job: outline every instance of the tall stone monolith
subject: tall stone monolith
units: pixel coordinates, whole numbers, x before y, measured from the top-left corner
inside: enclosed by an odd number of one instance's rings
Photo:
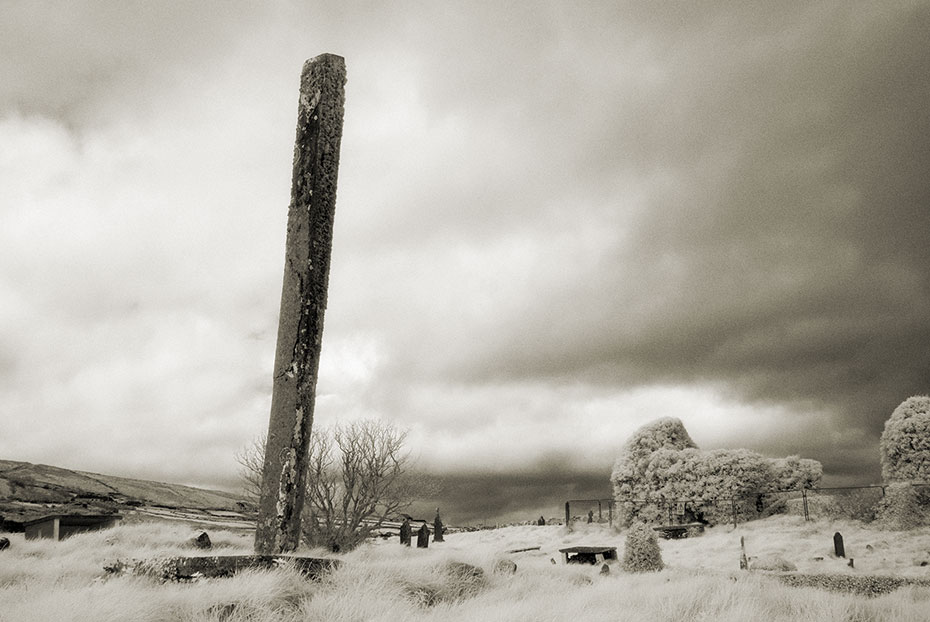
[[[312,425],[329,273],[338,169],[344,110],[345,63],[342,57],[324,54],[307,61],[302,68],[290,204],[288,210],[284,274],[274,370],[272,404],[265,451],[255,544],[256,554],[273,555],[296,549],[299,543],[301,510],[304,503],[307,454]]]

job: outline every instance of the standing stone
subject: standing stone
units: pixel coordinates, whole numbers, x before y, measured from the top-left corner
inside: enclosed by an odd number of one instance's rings
[[[429,544],[430,531],[425,522],[418,531],[417,534],[417,548],[428,548]]]
[[[434,519],[434,535],[433,542],[444,542],[443,533],[444,527],[440,517],[439,508],[436,508],[436,515]]]
[[[833,538],[834,542],[835,553],[837,557],[844,558],[845,554],[844,544],[842,535],[838,532],[836,532]]]
[[[256,554],[273,555],[296,549],[300,539],[300,519],[305,493],[306,461],[312,426],[330,262],[338,168],[344,111],[345,64],[342,57],[324,53],[306,62],[302,70],[292,180],[291,199],[288,214],[284,273],[273,381],[273,394],[264,460],[255,545]]]
[[[402,545],[411,546],[412,535],[412,531],[409,519],[405,518],[401,526],[400,531],[400,542]]]
[[[537,522],[537,525],[540,526],[544,526],[546,525],[546,521],[544,517],[542,516],[540,516]]]
[[[196,548],[203,549],[212,549],[212,543],[210,538],[207,532],[203,531],[196,537],[191,540],[191,544]]]

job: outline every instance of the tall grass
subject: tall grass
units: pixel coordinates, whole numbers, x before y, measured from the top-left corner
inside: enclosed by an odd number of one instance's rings
[[[836,523],[814,525],[784,519],[763,521],[740,530],[714,528],[699,539],[660,542],[668,569],[640,576],[622,572],[616,563],[608,576],[599,575],[597,567],[551,564],[550,557],[559,561],[558,548],[580,544],[599,544],[622,547],[624,535],[596,525],[583,527],[570,534],[558,527],[525,527],[449,535],[446,543],[432,545],[426,550],[402,547],[393,542],[374,542],[343,556],[342,567],[320,582],[309,582],[293,571],[245,572],[231,578],[167,585],[145,577],[105,577],[101,567],[116,559],[202,554],[185,543],[195,532],[178,525],[127,525],[62,541],[25,541],[20,534],[11,537],[12,547],[0,553],[0,621],[11,622],[47,620],[102,621],[173,621],[256,622],[318,620],[333,622],[421,620],[446,622],[484,620],[529,621],[572,620],[580,618],[641,621],[664,620],[835,622],[856,620],[890,622],[930,620],[930,588],[905,588],[877,598],[787,587],[760,573],[737,572],[739,535],[745,535],[750,555],[777,547],[786,558],[800,555],[794,543],[809,547],[804,556],[819,556],[828,548]],[[851,525],[838,525],[848,533],[848,548],[864,553],[866,540],[878,555],[907,558],[907,545],[930,543],[930,533],[900,534],[906,547],[898,549],[889,533],[856,532]],[[252,550],[249,535],[211,532],[218,554],[242,554]],[[467,563],[484,570],[482,579],[447,570],[451,561]],[[500,557],[510,557],[519,565],[516,575],[491,572]],[[539,550],[507,555],[506,550],[539,545]],[[846,568],[841,559],[810,563]],[[908,558],[898,568],[914,568]]]

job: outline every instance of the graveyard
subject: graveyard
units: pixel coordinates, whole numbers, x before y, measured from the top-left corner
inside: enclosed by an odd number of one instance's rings
[[[778,579],[784,575],[851,577],[895,576],[925,582],[930,558],[930,528],[902,532],[883,531],[852,521],[822,519],[806,522],[800,516],[775,516],[739,525],[710,527],[701,537],[658,541],[665,567],[661,572],[630,573],[613,560],[606,575],[599,565],[563,564],[559,549],[594,545],[615,547],[623,556],[625,533],[601,524],[576,523],[571,531],[560,525],[531,525],[446,534],[444,542],[430,542],[428,549],[402,545],[397,538],[374,538],[348,554],[300,548],[298,554],[338,559],[338,567],[314,581],[288,565],[265,570],[252,569],[224,578],[165,581],[153,576],[111,572],[117,560],[153,559],[204,554],[191,542],[199,531],[191,524],[154,520],[73,536],[61,541],[24,539],[23,534],[9,534],[10,547],[0,552],[0,619],[9,622],[43,619],[96,620],[102,619],[211,621],[384,620],[565,620],[580,615],[621,620],[682,619],[805,621],[829,622],[854,619],[892,621],[925,619],[930,587],[908,584],[889,592],[832,591],[818,587],[791,587]],[[211,555],[250,555],[253,545],[251,532],[210,530]],[[739,569],[741,537],[752,568],[764,560],[782,559],[798,567],[794,573]],[[843,533],[846,558],[836,557],[833,536]]]
[[[611,87],[612,65],[592,74],[582,67],[613,56],[579,45],[594,34],[559,17],[538,37],[561,45],[531,62],[574,77],[575,84],[530,74],[517,59],[507,61],[534,89],[511,77],[488,84],[489,58],[474,65],[472,85],[441,64],[413,64],[430,88],[384,77],[392,95],[416,93],[393,108],[375,66],[362,64],[347,116],[345,58],[326,52],[305,61],[300,76],[289,204],[268,205],[266,192],[227,198],[223,175],[282,182],[255,161],[215,161],[215,176],[165,167],[163,180],[115,195],[153,207],[145,227],[106,218],[121,248],[140,246],[138,265],[102,253],[98,261],[117,275],[73,296],[48,295],[62,318],[118,317],[141,336],[98,374],[61,372],[31,389],[50,403],[10,400],[22,413],[120,411],[138,423],[170,415],[188,427],[97,426],[99,445],[138,463],[128,473],[144,477],[153,460],[172,484],[41,465],[42,446],[0,462],[0,622],[43,620],[163,622],[633,621],[930,622],[930,396],[914,394],[899,406],[876,437],[878,404],[926,390],[924,340],[927,284],[920,262],[888,261],[925,253],[912,207],[926,198],[924,181],[883,187],[881,160],[921,180],[920,159],[895,146],[925,115],[858,124],[896,106],[881,99],[839,115],[836,104],[863,100],[897,55],[849,84],[833,84],[821,49],[791,50],[814,33],[780,27],[770,59],[818,67],[798,84],[824,84],[824,99],[790,81],[743,102],[746,85],[778,73],[778,65],[724,67],[740,80],[718,82],[683,61],[717,64],[680,44],[688,30],[669,29],[667,48],[680,75],[649,63],[662,38],[624,43],[642,54]],[[286,211],[279,310],[267,312],[266,233],[254,232],[256,251],[220,241],[208,261],[137,239],[171,218],[173,204],[197,204],[183,188],[196,182],[221,188],[179,237],[178,249],[209,246],[228,231]],[[465,481],[487,472],[503,492],[454,488],[462,503],[527,514],[525,522],[478,527],[421,507],[440,505],[407,461],[407,432],[432,459],[424,472]],[[196,489],[199,481],[227,481],[221,462],[246,428],[233,417],[260,419],[262,435],[241,492]],[[280,118],[262,113],[260,89],[243,79],[237,94],[249,115],[214,128],[215,140],[241,126],[277,131]],[[213,302],[189,316],[204,342],[144,328],[169,324],[184,301],[205,298]],[[897,196],[907,196],[880,249],[865,218]],[[159,146],[139,139],[137,157],[114,161],[100,181],[147,170],[145,152]],[[9,290],[24,328],[34,312],[26,293],[42,274],[26,272]],[[75,139],[74,162],[110,151],[130,136],[118,133],[100,145]],[[229,352],[229,366],[211,364],[213,346],[239,337],[246,346]],[[581,486],[581,476],[598,477],[608,451],[617,459],[599,491]],[[110,301],[103,294],[135,282],[139,267],[164,272]],[[468,56],[433,42],[423,46],[430,63]],[[873,473],[844,488],[821,488],[826,466],[833,477]],[[849,50],[882,48],[848,34],[836,57],[855,59]],[[542,482],[564,496],[564,514],[532,490]],[[338,216],[335,206],[346,116],[345,183]],[[136,400],[137,374],[152,386],[142,412]],[[907,328],[886,338],[887,352],[874,345],[894,319]],[[120,341],[120,334],[104,321],[88,335]],[[261,150],[258,130],[241,138],[241,152]],[[177,122],[166,125],[192,144],[203,138]],[[179,100],[180,118],[214,115]],[[31,359],[0,360],[12,379]],[[18,135],[36,114],[27,107],[9,133]],[[62,204],[73,184],[35,204]],[[509,134],[538,113],[534,134]],[[334,339],[346,351],[330,360],[322,355]],[[618,23],[605,20],[604,41],[614,42]],[[863,464],[881,455],[881,479]],[[694,415],[694,440],[677,414]],[[720,54],[727,60],[753,48],[734,46]],[[819,136],[833,116],[850,118]],[[629,435],[626,423],[655,418]],[[196,95],[203,78],[181,81]],[[177,183],[177,197],[152,191]],[[864,296],[863,317],[847,313]],[[408,244],[413,259],[393,259]],[[533,96],[510,101],[510,88]],[[715,96],[697,97],[706,80]],[[65,96],[56,113],[67,121]]]

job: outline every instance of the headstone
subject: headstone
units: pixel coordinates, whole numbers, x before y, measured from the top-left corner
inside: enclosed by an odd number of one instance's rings
[[[741,553],[740,557],[739,566],[741,570],[748,570],[749,566],[745,548],[744,536],[741,536],[740,541],[741,549]]]
[[[417,534],[417,548],[428,548],[429,544],[430,531],[425,522],[418,531]]]
[[[439,508],[436,508],[436,514],[434,520],[434,533],[433,542],[444,542],[443,535],[444,528],[440,517]]]
[[[291,200],[288,211],[285,263],[274,370],[271,411],[265,451],[255,542],[256,554],[273,555],[296,549],[300,538],[300,517],[304,502],[308,447],[311,434],[329,273],[338,169],[344,110],[345,63],[342,57],[325,53],[306,62],[302,70],[292,179]]]
[[[191,540],[192,545],[197,548],[202,549],[208,549],[212,548],[212,543],[207,532],[203,531],[196,537]]]
[[[842,535],[838,532],[836,532],[833,537],[834,543],[835,553],[837,557],[845,557],[845,552],[843,539]]]
[[[409,519],[405,518],[400,528],[400,541],[401,545],[411,546],[412,531]]]
[[[9,548],[10,544],[9,538],[3,537],[1,538],[0,539],[0,550],[5,550],[5,549]]]

